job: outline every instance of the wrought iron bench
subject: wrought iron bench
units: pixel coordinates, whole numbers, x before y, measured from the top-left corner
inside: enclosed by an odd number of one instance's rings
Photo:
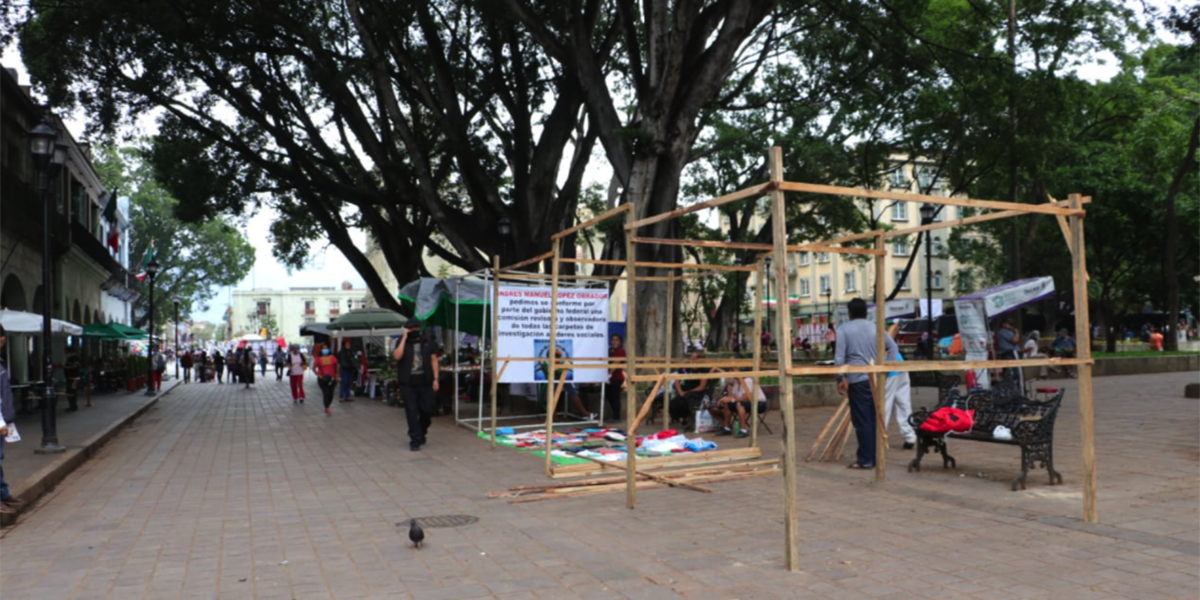
[[[916,456],[909,464],[908,471],[919,471],[922,458],[931,451],[942,454],[944,468],[957,467],[956,460],[948,454],[947,443],[949,438],[1020,446],[1021,450],[1021,474],[1012,481],[1012,490],[1025,489],[1025,482],[1028,472],[1040,465],[1048,470],[1050,485],[1062,484],[1062,475],[1053,468],[1053,446],[1054,424],[1065,390],[1059,389],[1047,401],[1036,401],[1023,397],[1015,382],[1003,380],[992,390],[974,390],[964,398],[954,389],[930,411],[923,407],[910,416],[909,421],[917,435]],[[974,410],[974,425],[970,431],[961,433],[930,433],[919,429],[934,411],[945,406],[951,406],[964,410]],[[1002,425],[1011,431],[1011,439],[998,439],[993,436],[995,428]]]
[[[957,388],[961,378],[956,375],[946,375],[937,371],[914,371],[909,373],[910,387],[915,388],[919,387],[934,388],[938,388],[938,400],[939,404],[944,401],[951,390]]]

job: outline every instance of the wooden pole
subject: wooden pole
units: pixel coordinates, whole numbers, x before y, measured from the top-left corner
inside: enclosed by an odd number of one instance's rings
[[[1072,250],[1074,299],[1077,358],[1088,360],[1077,367],[1081,429],[1081,438],[1083,470],[1083,486],[1084,520],[1090,523],[1098,522],[1096,499],[1097,487],[1094,424],[1093,389],[1091,355],[1091,342],[1087,282],[1084,275],[1087,271],[1084,226],[1084,216],[1070,216],[1071,244]],[[1071,194],[1069,198],[1072,209],[1079,209],[1082,205],[1080,194]]]
[[[886,481],[886,460],[887,446],[886,423],[886,372],[868,375],[873,382],[873,397],[876,407],[877,422],[876,427],[876,459],[875,477],[878,484]],[[874,259],[875,273],[876,339],[876,362],[881,363],[886,361],[885,321],[886,317],[886,298],[884,282],[885,272],[885,255],[876,255]],[[876,251],[885,252],[885,237],[881,234],[876,237],[875,246]]]
[[[636,396],[637,385],[633,380],[636,370],[637,339],[636,296],[637,279],[635,266],[636,260],[636,247],[631,237],[637,232],[634,226],[634,217],[637,211],[635,207],[625,213],[626,217],[625,247],[626,253],[627,287],[626,342],[625,346],[627,383],[626,398],[626,409],[627,431],[632,430],[635,422]],[[626,484],[627,508],[632,509],[636,508],[636,439],[627,439]]]
[[[840,423],[840,419],[844,414],[848,406],[848,399],[844,399],[838,406],[828,422],[816,438],[810,450],[804,458],[804,462],[809,462],[816,453],[822,443],[831,430],[835,428],[835,424]]]
[[[763,286],[766,277],[764,261],[760,259],[756,265],[757,269],[755,276],[756,282],[753,341],[752,339],[753,355],[753,371],[760,371],[762,366],[762,358],[763,350],[761,346],[763,301],[764,301]],[[750,392],[751,406],[751,416],[748,425],[751,431],[750,444],[751,448],[757,446],[757,399],[760,387],[760,378],[754,377]]]
[[[497,421],[498,389],[500,372],[498,370],[498,326],[499,320],[498,315],[499,287],[500,283],[498,277],[500,266],[500,258],[498,254],[493,257],[491,319],[491,370],[492,374],[491,395],[491,447],[494,451],[497,446],[496,437]]]
[[[673,357],[674,343],[673,339],[674,329],[674,300],[675,286],[673,282],[668,279],[667,283],[666,334],[666,343],[665,354],[668,364]],[[669,420],[669,403],[673,385],[667,385],[663,394],[662,421],[662,426],[660,430],[666,430]],[[670,272],[673,276],[674,271]]]
[[[547,478],[552,474],[552,443],[554,415],[554,403],[551,397],[557,399],[557,394],[554,389],[555,374],[558,361],[557,356],[558,297],[561,250],[561,240],[555,238],[552,242],[552,269],[549,346],[548,351],[548,371],[546,379],[550,387],[547,392],[547,399],[545,433],[547,442],[544,465]]]
[[[792,345],[781,344],[778,358],[781,410],[783,421],[784,447],[783,451],[785,547],[786,565],[789,571],[795,572],[799,570],[799,547],[796,511],[796,482],[797,476],[795,430],[795,420],[792,378],[789,372],[792,366]],[[774,265],[777,281],[786,281],[787,230],[784,193],[778,188],[783,181],[782,150],[778,146],[770,149],[770,170],[772,189],[770,193],[772,209],[772,239],[774,246]],[[786,303],[780,303],[778,318],[785,322],[790,322],[790,305]]]

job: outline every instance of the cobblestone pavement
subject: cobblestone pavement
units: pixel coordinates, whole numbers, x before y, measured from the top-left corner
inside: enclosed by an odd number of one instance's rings
[[[444,417],[436,420],[427,446],[415,454],[406,448],[402,411],[363,398],[323,415],[318,401],[294,408],[284,382],[265,381],[248,391],[236,386],[182,386],[151,409],[9,528],[0,537],[0,597],[6,599],[300,599],[321,598],[507,599],[1006,598],[1196,598],[1200,592],[1200,403],[1182,398],[1182,387],[1195,373],[1098,379],[1096,384],[1100,526],[1081,523],[1078,406],[1072,393],[1060,414],[1056,457],[1066,485],[1049,487],[1042,471],[1031,473],[1027,492],[1009,492],[1008,483],[1017,471],[1018,449],[984,444],[952,443],[960,471],[905,472],[911,452],[901,452],[895,431],[886,484],[837,464],[801,464],[798,498],[802,572],[789,574],[782,566],[781,485],[773,476],[712,485],[713,495],[675,489],[642,491],[635,512],[624,509],[622,493],[515,505],[485,498],[487,492],[540,481],[540,459],[490,447]],[[462,527],[430,529],[423,550],[407,544],[405,520],[434,515],[471,515],[479,521]],[[798,410],[799,446],[805,450],[833,409]],[[763,451],[777,456],[779,441],[768,439]]]

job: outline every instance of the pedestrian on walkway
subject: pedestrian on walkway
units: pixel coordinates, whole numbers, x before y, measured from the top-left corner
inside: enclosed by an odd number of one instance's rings
[[[161,388],[163,375],[166,369],[166,360],[161,348],[156,348],[153,357],[154,368],[153,371],[153,384],[152,386],[155,391],[161,391]]]
[[[848,466],[852,469],[871,469],[875,467],[875,439],[876,415],[872,391],[867,374],[855,373],[837,377],[839,393],[848,397],[852,423],[855,429],[858,446],[856,461]],[[867,304],[862,298],[855,298],[848,303],[849,322],[838,327],[835,349],[835,365],[864,366],[876,361],[876,346],[875,325],[867,320]],[[893,358],[899,354],[897,345],[888,336],[885,341],[886,355]]]
[[[287,354],[281,346],[276,346],[272,359],[276,375],[277,381],[282,381],[283,375],[287,365]]]
[[[213,355],[214,373],[218,384],[223,383],[223,378],[225,370],[225,365],[226,359],[219,350],[214,350]]]
[[[196,373],[196,383],[203,383],[206,381],[207,355],[205,351],[201,348],[196,354],[194,358]]]
[[[884,427],[886,432],[894,413],[904,441],[902,449],[909,450],[915,446],[916,434],[908,420],[911,414],[911,385],[909,373],[905,371],[889,372],[886,380],[885,389]],[[899,330],[899,324],[894,322],[888,328],[887,334],[894,342]],[[888,354],[888,361],[904,362],[903,356],[898,350],[898,344],[895,356]]]
[[[347,338],[343,340],[341,349],[336,356],[340,371],[339,402],[353,402],[352,386],[357,377],[357,371],[356,366],[358,362],[356,354],[353,349],[351,340]]]
[[[256,351],[257,359],[260,369],[260,376],[265,378],[268,362],[267,355],[265,349],[260,348]]]
[[[10,377],[6,364],[3,359],[5,355],[4,350],[7,341],[5,329],[0,324],[0,514],[15,514],[17,509],[24,504],[22,500],[11,495],[3,473],[3,466],[4,450],[7,443],[5,439],[10,433],[9,424],[15,420],[16,412]]]
[[[241,380],[245,385],[245,389],[249,389],[250,385],[254,383],[254,376],[255,362],[254,355],[249,348],[245,348],[242,354],[241,367]]]
[[[190,349],[182,353],[179,359],[180,365],[183,372],[183,377],[184,383],[190,383],[194,358],[192,351]]]
[[[293,399],[293,404],[302,404],[305,399],[305,395],[303,385],[303,380],[304,372],[307,367],[307,360],[300,351],[298,345],[294,344],[290,347],[288,355],[288,370],[291,394]]]
[[[435,402],[434,395],[439,389],[438,381],[440,372],[436,341],[430,336],[424,336],[420,333],[421,323],[417,318],[410,318],[405,325],[405,329],[393,352],[393,357],[398,363],[397,380],[400,386],[400,391],[405,407],[411,451],[418,451],[427,441],[427,433],[432,420]]]
[[[314,361],[314,369],[323,398],[323,402],[327,416],[332,414],[331,407],[338,375],[338,361],[330,352],[330,348],[323,348],[320,355]]]
[[[605,405],[611,410],[612,420],[619,421],[621,413],[621,400],[622,392],[626,390],[627,382],[625,366],[624,362],[613,362],[612,359],[623,359],[627,357],[626,351],[623,347],[623,338],[619,335],[615,334],[610,337],[609,359],[612,366],[609,370],[608,381],[605,390]]]

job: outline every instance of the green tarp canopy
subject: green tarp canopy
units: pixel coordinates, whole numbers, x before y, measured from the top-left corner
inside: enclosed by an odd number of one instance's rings
[[[400,335],[407,318],[391,310],[380,308],[365,308],[352,311],[339,317],[327,326],[330,334],[350,337]]]
[[[423,278],[402,286],[398,297],[405,311],[413,314],[426,326],[439,326],[482,337],[489,335],[489,320],[490,288],[488,282],[480,279],[456,278],[445,279]]]
[[[94,323],[83,327],[83,336],[87,338],[118,340],[123,340],[138,339],[127,335],[123,332],[117,329],[114,324],[100,323]]]

